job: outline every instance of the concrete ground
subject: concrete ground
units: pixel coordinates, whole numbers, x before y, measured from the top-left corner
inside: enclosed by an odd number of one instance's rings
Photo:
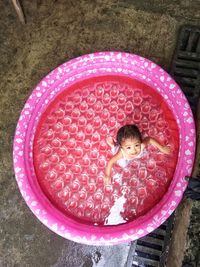
[[[39,80],[60,64],[72,58],[88,53],[97,51],[114,50],[126,51],[138,54],[156,62],[165,69],[169,69],[179,30],[181,25],[200,25],[200,2],[196,0],[151,0],[147,1],[135,0],[49,0],[21,1],[27,22],[24,26],[19,21],[12,5],[11,1],[3,0],[0,3],[0,139],[0,203],[1,207],[0,220],[0,266],[5,267],[47,266],[56,267],[90,267],[94,266],[117,267],[125,266],[130,244],[121,245],[110,247],[102,247],[84,246],[62,238],[52,232],[39,222],[26,205],[16,185],[12,164],[12,142],[17,121],[24,103]],[[198,223],[199,206],[196,202],[193,206],[196,215],[190,217],[191,222],[195,227],[191,235],[187,235],[185,256],[185,260],[196,266],[198,252],[200,249]]]

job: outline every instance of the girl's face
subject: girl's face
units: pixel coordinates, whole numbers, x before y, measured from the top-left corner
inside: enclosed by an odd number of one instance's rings
[[[129,159],[132,159],[136,157],[136,156],[140,154],[141,150],[141,144],[142,144],[140,140],[137,138],[126,138],[128,139],[123,140],[121,144],[121,149],[122,147],[124,154],[125,152],[125,156]]]

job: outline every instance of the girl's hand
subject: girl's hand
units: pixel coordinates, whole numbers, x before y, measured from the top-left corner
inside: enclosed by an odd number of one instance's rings
[[[161,151],[162,153],[166,154],[170,154],[171,150],[169,146],[162,146]]]
[[[110,184],[111,180],[111,177],[106,175],[104,177],[104,181],[105,185],[106,185]]]

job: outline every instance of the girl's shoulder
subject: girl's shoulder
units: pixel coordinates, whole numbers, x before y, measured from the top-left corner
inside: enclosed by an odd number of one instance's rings
[[[144,148],[148,145],[146,143],[142,143],[141,146],[141,152],[142,152],[146,149]]]
[[[148,145],[150,143],[150,139],[152,138],[149,137],[145,137],[142,142],[142,144],[144,147]]]
[[[117,153],[113,156],[114,161],[117,161],[123,158],[124,157],[122,152],[120,148]]]

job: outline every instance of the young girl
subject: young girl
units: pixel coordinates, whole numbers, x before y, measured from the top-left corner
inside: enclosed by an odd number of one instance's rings
[[[140,158],[144,152],[144,148],[149,144],[151,144],[158,148],[162,153],[169,154],[170,150],[169,147],[160,145],[155,139],[151,138],[148,137],[143,140],[140,132],[137,126],[133,125],[125,125],[118,130],[117,135],[116,142],[114,141],[112,137],[107,138],[107,142],[108,144],[111,148],[111,150],[114,155],[108,162],[106,167],[105,174],[105,182],[106,184],[110,182],[111,180],[111,175],[113,164],[118,163],[118,165],[122,167],[123,168],[127,166],[133,159]]]

